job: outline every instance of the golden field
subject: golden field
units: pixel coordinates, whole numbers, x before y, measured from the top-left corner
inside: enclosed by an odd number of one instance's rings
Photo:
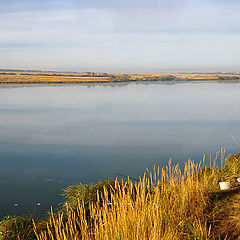
[[[240,75],[236,74],[118,74],[96,73],[69,73],[35,72],[0,72],[0,84],[39,84],[58,84],[81,83],[93,83],[116,82],[122,82],[153,81],[185,81],[204,82],[208,81],[231,80],[240,80]]]

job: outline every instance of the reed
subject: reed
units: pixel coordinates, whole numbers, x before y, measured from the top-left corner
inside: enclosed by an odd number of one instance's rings
[[[121,182],[117,180],[100,182],[94,185],[85,185],[79,184],[70,186],[63,191],[67,200],[55,214],[52,209],[47,219],[36,222],[30,217],[8,217],[0,222],[0,239],[50,240],[105,239],[113,240],[118,239],[186,239],[239,239],[240,231],[240,184],[237,180],[240,176],[240,153],[227,157],[221,167],[206,167],[205,162],[195,163],[190,159],[182,170],[177,166],[171,166],[171,161],[164,169],[154,168],[152,172],[148,170],[148,177],[145,176],[137,181]],[[231,189],[220,192],[218,183],[224,178],[231,181]]]
[[[88,203],[88,210],[86,213],[86,204],[83,199],[79,200],[73,205],[67,203],[65,211],[55,215],[52,210],[47,226],[47,229],[39,232],[37,224],[34,224],[34,231],[38,240],[54,239],[58,240],[99,239],[135,239],[210,239],[212,236],[211,225],[208,224],[208,219],[205,212],[212,192],[216,188],[217,180],[215,170],[202,167],[202,163],[197,164],[190,160],[186,163],[183,172],[178,165],[172,167],[171,163],[160,171],[160,169],[155,169],[148,177],[144,176],[139,182],[135,182],[128,180],[126,183],[116,180],[110,191],[106,188],[100,193],[98,191],[96,201]]]

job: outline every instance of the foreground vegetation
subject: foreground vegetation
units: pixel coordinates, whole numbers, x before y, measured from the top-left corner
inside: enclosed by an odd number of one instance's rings
[[[71,186],[64,190],[64,194],[67,200],[56,214],[50,211],[48,219],[35,222],[30,218],[16,217],[9,217],[1,222],[0,227],[2,234],[1,239],[15,239],[28,240],[32,239],[43,240],[49,239],[64,240],[91,239],[188,239],[239,239],[240,233],[240,185],[237,180],[240,176],[240,154],[228,156],[222,167],[215,167],[209,168],[204,165],[204,161],[197,164],[190,160],[186,163],[183,171],[177,166],[172,167],[171,163],[161,170],[155,169],[137,182],[127,181],[128,182],[111,181],[101,182],[95,185],[85,185],[79,184]],[[230,190],[220,191],[218,183],[224,180],[230,180],[231,186]]]
[[[59,84],[82,83],[95,83],[130,82],[151,82],[155,81],[164,82],[198,81],[202,82],[207,81],[240,81],[240,74],[119,74],[97,73],[90,72],[84,73],[63,73],[41,72],[0,72],[0,84],[6,85],[11,84]]]

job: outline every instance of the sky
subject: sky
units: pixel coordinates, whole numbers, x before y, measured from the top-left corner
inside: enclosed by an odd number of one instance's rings
[[[87,72],[87,71],[100,72],[150,73],[177,72],[240,72],[240,0],[234,0],[117,0],[4,0],[0,0],[0,69],[24,69]]]

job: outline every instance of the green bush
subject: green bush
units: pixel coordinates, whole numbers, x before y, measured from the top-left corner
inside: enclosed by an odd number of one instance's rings
[[[223,170],[225,174],[229,179],[238,178],[240,177],[240,154],[234,154],[236,155],[231,155],[225,159],[225,162]]]
[[[68,188],[64,189],[64,194],[63,194],[67,199],[68,204],[73,205],[71,204],[75,204],[79,201],[83,201],[85,204],[89,205],[89,203],[97,202],[98,194],[101,199],[101,195],[104,193],[104,189],[108,191],[110,193],[111,190],[114,185],[114,181],[113,180],[110,180],[106,181],[102,181],[94,185],[81,184],[81,183],[67,187]]]
[[[0,222],[0,239],[3,240],[32,240],[36,239],[33,227],[32,217],[22,217],[18,216],[16,217],[8,216]]]

